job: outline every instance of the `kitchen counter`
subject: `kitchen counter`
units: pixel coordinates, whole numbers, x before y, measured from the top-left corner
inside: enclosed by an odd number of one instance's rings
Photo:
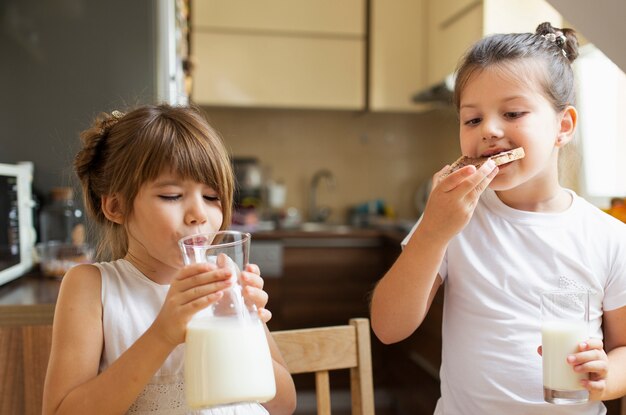
[[[27,274],[0,287],[0,326],[44,325],[52,323],[53,314],[56,301],[59,292],[61,280],[45,277],[36,269]]]
[[[44,325],[52,323],[55,305],[61,283],[60,279],[45,277],[36,268],[27,274],[0,287],[0,326]],[[262,231],[253,233],[253,241],[282,241],[286,246],[327,247],[372,247],[393,245],[398,246],[404,236],[402,232],[394,231],[385,231],[370,229],[342,228],[340,232],[330,230],[313,231],[291,230]]]

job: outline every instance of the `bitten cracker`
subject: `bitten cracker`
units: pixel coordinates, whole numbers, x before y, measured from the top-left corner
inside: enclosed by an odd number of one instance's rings
[[[444,177],[463,167],[470,165],[474,165],[477,169],[488,160],[491,159],[495,162],[496,166],[504,164],[523,158],[525,154],[522,146],[514,149],[506,151],[487,157],[482,157],[474,158],[463,156],[458,159],[451,165],[449,170],[442,175]]]

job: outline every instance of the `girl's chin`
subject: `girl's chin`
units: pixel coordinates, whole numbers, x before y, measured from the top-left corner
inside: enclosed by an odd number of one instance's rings
[[[509,180],[508,180],[503,177],[496,176],[491,182],[488,187],[492,190],[495,191],[503,191],[510,190],[516,187],[516,185]]]

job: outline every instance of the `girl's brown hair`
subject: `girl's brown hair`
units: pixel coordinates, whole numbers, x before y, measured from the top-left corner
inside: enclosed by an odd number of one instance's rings
[[[162,173],[168,170],[184,178],[204,183],[216,190],[220,198],[223,215],[222,230],[230,224],[234,183],[230,159],[220,137],[197,108],[162,104],[142,106],[125,114],[115,111],[111,114],[103,113],[98,116],[91,127],[80,134],[83,147],[75,156],[74,169],[81,183],[85,208],[103,233],[98,243],[98,259],[120,259],[127,253],[128,239],[125,227],[108,220],[101,209],[102,196],[115,194],[122,199],[125,216],[131,215],[133,203],[141,185],[155,179]]]
[[[521,59],[544,63],[542,70],[536,72],[546,97],[550,100],[555,110],[560,111],[574,104],[574,78],[571,64],[578,55],[578,41],[574,30],[554,28],[551,24],[546,22],[539,25],[534,34],[525,33],[498,34],[485,37],[470,48],[461,61],[456,72],[455,86],[453,100],[458,112],[460,105],[461,94],[469,78],[476,72],[494,65],[504,66]]]

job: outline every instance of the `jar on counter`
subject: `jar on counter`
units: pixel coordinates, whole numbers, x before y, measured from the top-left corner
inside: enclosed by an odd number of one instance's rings
[[[84,236],[83,214],[81,210],[75,206],[73,196],[73,190],[69,187],[58,187],[52,189],[49,203],[43,206],[40,215],[40,242],[58,241],[78,245],[84,243],[85,235]]]

